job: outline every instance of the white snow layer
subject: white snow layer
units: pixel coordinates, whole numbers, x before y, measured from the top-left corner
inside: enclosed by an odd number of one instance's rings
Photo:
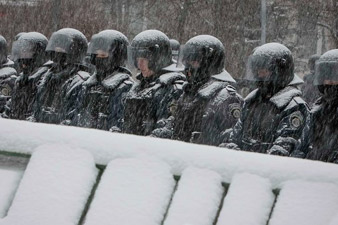
[[[86,218],[85,225],[138,225],[142,224],[149,225],[159,225],[163,221],[164,215],[167,210],[175,185],[175,181],[170,171],[170,167],[164,163],[153,159],[118,159],[109,163],[102,177]]]
[[[23,172],[22,170],[4,169],[0,169],[0,218],[2,218],[7,215],[6,214],[9,207],[13,199],[16,190],[18,186],[22,176]]]
[[[191,166],[213,170],[221,175],[223,182],[230,183],[234,174],[245,172],[257,175],[269,179],[272,184],[273,188],[280,187],[281,183],[288,180],[301,179],[311,181],[338,183],[338,166],[333,164],[322,162],[267,155],[263,154],[229,150],[224,148],[192,144],[182,142],[163,139],[115,133],[91,129],[28,122],[4,119],[0,119],[0,150],[4,151],[30,154],[34,152],[37,147],[44,144],[66,144],[73,148],[80,148],[91,152],[97,164],[105,165],[113,159],[122,158],[139,157],[143,155],[149,155],[164,161],[171,166],[172,172],[176,175],[180,175],[185,168]]]
[[[281,191],[279,196],[269,224],[272,225],[283,225],[287,224],[292,225],[322,225],[329,224],[332,219],[337,215],[338,209],[338,186],[336,185],[325,183],[303,182],[305,181],[292,181],[286,182]]]
[[[333,218],[329,224],[330,225],[337,225],[338,223],[338,214],[335,214],[337,215]]]
[[[13,225],[23,224],[27,225],[50,224],[77,224],[96,180],[97,170],[92,156],[87,152],[82,150],[59,146],[41,146],[32,156],[16,193],[12,204],[9,210],[7,217],[0,221],[0,224]]]
[[[177,191],[176,191],[167,216],[164,225],[182,225],[186,224],[197,225],[212,225],[215,219],[223,195],[224,189],[221,183],[221,177],[215,172],[208,170],[193,168],[189,168],[184,170],[178,184]]]
[[[255,175],[247,174],[237,174],[233,179],[231,183],[227,194],[224,200],[222,208],[218,220],[217,225],[266,225],[275,199],[274,195],[272,191],[271,183],[266,179]]]

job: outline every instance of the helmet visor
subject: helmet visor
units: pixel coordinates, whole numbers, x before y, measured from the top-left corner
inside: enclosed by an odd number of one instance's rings
[[[63,34],[56,34],[54,33],[49,41],[47,46],[46,51],[52,51],[64,53],[70,54],[72,49],[71,50],[73,42],[72,38]]]
[[[129,46],[127,51],[128,57],[128,66],[131,68],[137,68],[137,60],[138,58],[142,58],[150,60],[152,60],[153,56],[154,56],[154,52],[149,48],[135,47]]]
[[[23,40],[18,40],[13,43],[12,52],[11,54],[12,60],[17,61],[15,60],[22,59],[29,59],[33,58],[35,51],[36,50],[34,45],[32,42],[22,39]]]
[[[112,41],[102,37],[97,38],[93,37],[89,45],[87,52],[87,54],[97,54],[104,53],[108,55],[114,52],[116,46],[112,44]]]
[[[338,82],[338,62],[336,61],[317,62],[315,68],[315,74],[314,85],[322,85],[334,83]]]
[[[186,46],[183,46],[180,51],[179,60],[179,64],[184,65],[182,66],[188,67],[199,68],[203,59],[203,54],[202,52],[197,50],[197,49],[190,48]]]
[[[260,56],[252,55],[247,59],[246,71],[244,79],[246,80],[253,81],[271,81],[273,76],[272,77],[273,66],[267,58]]]

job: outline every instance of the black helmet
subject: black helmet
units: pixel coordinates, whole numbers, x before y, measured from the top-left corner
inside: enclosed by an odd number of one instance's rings
[[[338,49],[333,49],[323,54],[316,63],[315,70],[315,74],[314,85],[321,85],[328,84],[325,82],[330,81],[338,81]]]
[[[103,52],[107,54],[108,58],[107,63],[108,63],[107,67],[114,68],[120,66],[124,66],[127,59],[127,48],[129,45],[129,41],[125,35],[115,30],[104,30],[92,36],[90,43],[88,48],[87,55],[91,55],[92,60],[95,60],[97,53]]]
[[[77,63],[81,63],[87,51],[88,45],[86,37],[79,31],[75,29],[69,28],[63,28],[53,33],[48,43],[46,50],[48,52],[51,54],[51,59],[57,53],[62,53],[66,55],[65,62],[70,64]]]
[[[329,102],[334,109],[338,104],[338,49],[333,49],[323,54],[316,63],[315,68],[315,76],[314,83],[318,88],[318,89],[322,94],[322,98]]]
[[[224,71],[225,63],[225,50],[224,46],[220,40],[212,36],[208,35],[200,35],[190,39],[185,45],[182,52],[182,62],[186,68],[186,70],[190,71],[193,80],[204,80],[210,78],[210,76],[218,74]],[[191,64],[195,61],[195,65]]]
[[[295,76],[294,71],[294,63],[291,51],[283,45],[278,43],[268,43],[256,48],[251,56],[249,57],[245,79],[253,81],[266,82],[270,87],[277,90],[286,86],[293,80]]]
[[[133,63],[136,68],[137,64],[136,58],[145,58],[149,60],[149,69],[155,72],[155,73],[164,68],[172,64],[172,55],[169,38],[163,33],[157,30],[146,30],[137,35],[132,41],[130,50],[131,55],[130,56]]]
[[[180,43],[176,40],[174,39],[170,39],[170,46],[172,50],[172,56],[177,58],[179,54],[180,47]]]
[[[7,61],[7,43],[6,39],[2,36],[0,34],[0,65],[6,63]]]
[[[47,60],[46,52],[45,52],[47,44],[48,44],[48,40],[43,34],[36,32],[31,32],[27,33],[23,33],[13,44],[12,49],[12,54],[11,56],[14,61],[21,60],[31,60],[32,67],[38,67],[44,64]]]

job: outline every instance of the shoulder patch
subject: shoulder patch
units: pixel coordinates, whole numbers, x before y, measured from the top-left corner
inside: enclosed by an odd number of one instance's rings
[[[302,104],[307,104],[301,97],[297,96],[298,97],[294,97],[294,100],[297,102],[295,103]]]
[[[1,94],[5,96],[11,96],[12,91],[12,87],[11,89],[10,85],[6,84],[5,85],[1,87]]]
[[[301,112],[299,111],[295,111],[297,112],[292,113],[289,118],[289,122],[291,127],[297,129],[302,126],[304,122],[304,118]]]
[[[160,83],[164,85],[168,85],[172,84],[177,81],[180,80],[184,80],[182,81],[186,80],[185,75],[184,75],[181,73],[176,72],[172,72],[170,73],[166,73],[161,75],[158,79]]]
[[[229,111],[230,115],[234,117],[235,119],[239,119],[241,114],[241,105],[238,103],[231,103],[233,104],[229,104]]]

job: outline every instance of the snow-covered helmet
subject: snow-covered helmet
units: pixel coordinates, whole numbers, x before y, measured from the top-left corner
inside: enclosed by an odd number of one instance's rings
[[[314,85],[321,85],[325,84],[325,81],[338,81],[338,49],[335,49],[328,51],[321,56],[316,63]]]
[[[322,93],[322,97],[327,101],[331,101],[331,105],[337,105],[338,93],[338,49],[334,49],[329,51],[328,51],[321,56],[317,61],[315,67],[315,74],[314,83],[318,88],[318,90]],[[332,101],[336,102],[333,104]]]
[[[0,65],[6,63],[7,61],[7,43],[6,39],[2,36],[0,34]]]
[[[247,72],[245,78],[252,81],[264,82],[276,90],[277,90],[286,86],[294,79],[294,62],[291,51],[285,46],[279,43],[268,43],[256,48],[253,53],[249,58],[247,69]],[[265,70],[269,75],[261,75],[259,71]]]
[[[66,60],[65,58],[66,63],[81,63],[83,59],[86,54],[88,46],[86,37],[79,31],[75,29],[69,28],[63,28],[53,33],[48,43],[46,50],[48,52],[52,55],[56,53],[62,53],[66,54]],[[50,57],[53,58],[53,56]]]
[[[27,32],[29,33],[24,33],[13,43],[11,56],[14,61],[21,60],[31,60],[32,67],[33,66],[40,66],[46,62],[47,58],[45,50],[48,43],[48,39],[42,34],[37,32]]]
[[[93,60],[95,60],[95,56],[100,52],[105,52],[108,56],[107,65],[105,66],[112,68],[120,66],[124,66],[127,59],[127,47],[129,46],[129,42],[126,36],[120,32],[115,30],[104,30],[92,36],[90,43],[88,48],[87,55],[91,55]]]
[[[157,72],[165,67],[169,66],[172,62],[172,55],[169,38],[165,34],[160,31],[156,30],[147,30],[140,33],[132,40],[131,45],[130,51],[131,55],[131,60],[137,68],[137,58],[145,58],[149,60],[149,69],[155,72]]]
[[[210,76],[221,73],[224,69],[225,65],[225,48],[221,41],[215,37],[208,35],[200,35],[190,39],[185,45],[181,54],[183,53],[182,62],[186,68],[186,70],[190,70],[194,80],[199,79],[208,79]],[[195,61],[195,65],[191,64]]]

